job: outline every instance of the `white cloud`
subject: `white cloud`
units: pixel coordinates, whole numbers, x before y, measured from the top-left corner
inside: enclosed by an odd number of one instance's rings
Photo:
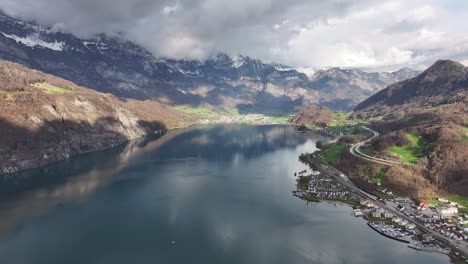
[[[0,8],[10,14],[33,19],[49,25],[60,25],[59,29],[83,36],[104,32],[111,34],[118,32],[142,45],[156,55],[180,58],[204,58],[215,52],[224,51],[234,55],[240,54],[289,65],[321,67],[332,66],[374,68],[396,68],[406,66],[420,68],[428,65],[438,59],[459,59],[468,57],[468,23],[468,3],[463,4],[455,1],[427,0],[401,0],[383,1],[361,0],[236,0],[55,0],[0,0]]]
[[[288,40],[287,45],[275,54],[295,65],[313,65],[319,67],[335,66],[346,67],[379,68],[396,68],[404,66],[423,67],[440,58],[456,58],[457,53],[467,53],[468,38],[449,31],[452,23],[459,23],[461,19],[455,17],[451,19],[442,12],[438,12],[435,8],[426,4],[421,5],[427,1],[414,1],[410,4],[406,1],[393,1],[390,3],[370,5],[362,9],[343,16],[330,17],[325,21],[315,21],[304,26],[297,25],[290,29],[298,32]],[[458,48],[454,48],[454,43],[459,43]]]

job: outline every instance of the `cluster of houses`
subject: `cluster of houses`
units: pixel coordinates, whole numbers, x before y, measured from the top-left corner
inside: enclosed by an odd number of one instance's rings
[[[405,220],[383,209],[377,208],[372,211],[372,217],[374,218],[383,219],[387,219],[391,221],[395,225],[403,227],[408,230],[412,230],[416,229],[416,225]]]
[[[339,200],[348,200],[354,198],[352,194],[346,189],[341,186],[331,179],[330,178],[312,177],[310,183],[308,193],[320,199]]]
[[[444,235],[455,240],[462,241],[468,241],[468,214],[460,214],[459,210],[465,207],[455,202],[452,202],[444,198],[438,198],[439,205],[434,206],[426,202],[422,202],[418,201],[417,211],[415,211],[414,216],[427,227]]]
[[[247,114],[245,115],[231,116],[227,115],[223,115],[210,118],[202,119],[199,123],[206,124],[229,123],[249,122],[263,124],[272,124],[277,123],[269,117],[261,114]]]

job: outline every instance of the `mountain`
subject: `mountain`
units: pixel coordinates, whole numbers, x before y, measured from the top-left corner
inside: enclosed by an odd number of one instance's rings
[[[393,187],[402,189],[406,184],[406,191],[410,185],[414,196],[425,192],[423,183],[417,186],[416,182],[428,182],[441,192],[468,196],[468,68],[456,62],[447,60],[440,60],[416,77],[394,84],[379,92],[358,105],[355,109],[354,116],[367,121],[372,128],[381,134],[366,147],[367,152],[385,159],[397,160],[405,163],[405,166],[394,166],[390,171],[394,174]],[[358,161],[353,160],[348,165],[355,168]]]
[[[320,126],[325,126],[332,122],[335,112],[325,107],[309,106],[302,109],[290,119],[290,122],[296,124],[313,126],[317,125]]]
[[[392,107],[393,106],[400,106],[405,104],[428,105],[430,104],[435,105],[450,102],[461,101],[465,98],[468,87],[468,69],[461,64],[457,62],[446,60],[440,60],[425,71],[416,77],[394,84],[383,90],[359,104],[355,109],[359,111],[368,108],[372,108],[384,106]]]
[[[408,69],[390,73],[369,73],[358,70],[350,70],[334,68],[316,71],[314,75],[307,71],[283,65],[265,63],[259,60],[244,56],[231,57],[222,53],[214,55],[205,60],[179,60],[155,57],[143,48],[116,36],[112,37],[101,35],[91,39],[81,39],[73,35],[9,17],[5,15],[0,15],[0,59],[16,62],[41,71],[55,75],[101,92],[111,93],[120,97],[138,99],[151,99],[170,104],[186,104],[194,106],[209,105],[225,108],[236,107],[245,112],[291,112],[305,105],[323,105],[340,109],[350,108],[377,91],[394,82],[413,76],[417,73]]]
[[[124,99],[85,88],[63,79],[34,70],[29,69],[16,63],[0,61],[0,174],[36,167],[67,158],[73,155],[109,147],[156,132],[159,133],[169,128],[194,122],[191,117],[173,108],[154,101],[139,101],[132,99]]]
[[[317,71],[311,82],[311,87],[314,87],[320,91],[324,100],[323,104],[332,108],[339,109],[336,104],[344,104],[346,108],[340,108],[345,109],[354,105],[358,102],[360,102],[384,88],[393,83],[413,77],[418,73],[416,71],[406,68],[393,72],[373,72],[369,73],[354,69],[350,69],[330,68],[331,69]]]

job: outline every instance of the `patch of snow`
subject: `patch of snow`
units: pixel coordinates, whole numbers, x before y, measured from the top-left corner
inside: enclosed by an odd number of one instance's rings
[[[292,68],[287,66],[281,65],[275,65],[275,67],[274,68],[279,71],[290,71],[295,69]]]
[[[6,37],[15,40],[17,43],[21,43],[27,46],[32,47],[40,46],[41,47],[50,49],[56,51],[63,51],[65,44],[64,42],[56,42],[58,41],[52,42],[54,43],[44,41],[35,36],[20,37],[16,35],[11,35],[0,32],[1,33]]]
[[[316,72],[317,71],[312,68],[308,67],[299,67],[301,68],[296,68],[296,71],[304,74],[309,78],[311,79],[314,78]]]
[[[89,44],[93,45],[96,45],[96,42],[88,41],[83,41],[82,43],[86,46],[91,45]]]
[[[236,68],[238,68],[244,65],[245,61],[244,57],[240,56],[236,57],[234,59],[234,65],[232,65]]]
[[[191,75],[198,75],[199,73],[198,69],[196,72],[194,72],[185,70],[178,68],[178,71],[182,73],[182,74]]]

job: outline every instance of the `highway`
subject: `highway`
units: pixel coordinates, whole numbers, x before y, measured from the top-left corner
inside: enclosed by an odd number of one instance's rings
[[[363,153],[360,150],[362,146],[368,143],[378,136],[380,136],[378,132],[366,127],[362,126],[365,129],[373,133],[374,135],[370,138],[364,141],[355,144],[351,146],[350,151],[351,154],[358,157],[369,161],[374,162],[385,165],[404,165],[402,162],[394,161],[371,156]]]
[[[376,205],[405,220],[416,225],[419,229],[425,232],[433,235],[433,237],[449,246],[453,249],[455,249],[464,255],[468,257],[468,248],[464,242],[457,241],[444,236],[441,234],[424,226],[423,224],[407,216],[395,208],[391,207],[387,205],[376,197],[368,193],[354,185],[354,184],[345,178],[339,176],[345,174],[331,166],[327,164],[327,165],[321,165],[322,171],[320,172],[325,173],[335,180],[339,183],[348,188],[353,192],[360,197],[372,201]]]

